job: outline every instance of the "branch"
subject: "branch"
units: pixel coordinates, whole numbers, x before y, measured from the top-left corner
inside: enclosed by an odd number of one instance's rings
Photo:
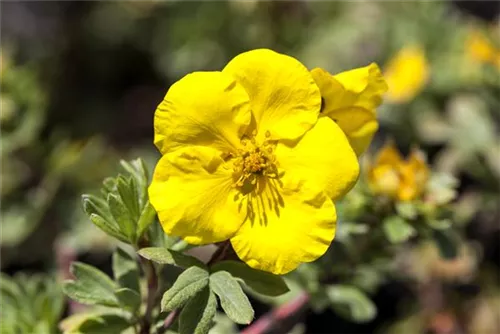
[[[306,310],[309,306],[310,297],[307,292],[303,292],[294,299],[274,309],[261,317],[251,325],[244,329],[240,334],[256,334],[275,333],[278,328],[282,328],[285,323],[292,324],[296,323],[298,315]]]
[[[156,273],[155,268],[152,262],[144,258],[140,257],[141,261],[147,280],[148,287],[147,292],[147,303],[145,312],[142,321],[141,325],[140,334],[150,334],[152,312],[155,306],[156,295],[158,286],[158,281]]]

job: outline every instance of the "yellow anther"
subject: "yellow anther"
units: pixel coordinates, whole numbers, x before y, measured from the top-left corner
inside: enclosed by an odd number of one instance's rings
[[[246,185],[256,186],[259,176],[273,177],[275,174],[275,157],[273,153],[273,144],[270,140],[266,139],[262,143],[258,144],[254,136],[242,138],[241,143],[244,148],[238,150],[238,154],[234,156],[233,169],[237,178],[235,185],[237,187],[243,187]],[[270,132],[267,130],[265,134],[266,138],[270,137]]]

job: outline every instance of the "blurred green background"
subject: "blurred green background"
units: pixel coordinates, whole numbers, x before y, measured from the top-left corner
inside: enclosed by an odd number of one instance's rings
[[[432,285],[415,288],[407,282],[394,280],[381,287],[374,297],[380,315],[368,324],[352,324],[330,313],[305,315],[305,333],[367,333],[392,331],[396,333],[458,333],[448,325],[458,322],[463,333],[500,333],[499,307],[500,217],[500,47],[499,4],[493,1],[475,2],[379,2],[287,1],[265,2],[252,1],[78,2],[1,2],[1,267],[3,275],[13,276],[26,287],[26,301],[33,300],[39,291],[49,291],[39,303],[26,303],[26,321],[35,325],[43,318],[48,332],[57,332],[57,322],[68,309],[53,282],[42,277],[65,278],[69,261],[76,259],[94,264],[109,272],[112,241],[88,221],[81,208],[80,194],[97,190],[103,178],[118,173],[118,159],[144,158],[152,169],[159,155],[152,143],[154,110],[171,84],[190,72],[200,70],[219,70],[237,54],[255,48],[270,48],[296,57],[309,68],[320,67],[334,73],[377,62],[384,72],[407,71],[412,78],[424,74],[423,83],[403,99],[389,100],[379,110],[380,130],[372,145],[374,151],[387,138],[393,138],[404,153],[417,144],[427,153],[433,169],[453,174],[460,182],[458,198],[453,205],[456,228],[464,233],[467,247],[475,249],[473,258],[463,258],[448,262],[439,261],[432,250],[424,249],[411,262],[428,278],[425,282],[443,281],[437,297]],[[423,69],[404,59],[396,66],[398,52],[416,46],[422,51]],[[424,318],[417,310],[436,306],[433,316]]]

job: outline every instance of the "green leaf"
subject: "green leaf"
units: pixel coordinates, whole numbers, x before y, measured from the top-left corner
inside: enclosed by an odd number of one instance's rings
[[[81,303],[88,304],[98,304],[110,306],[117,306],[118,302],[114,292],[117,287],[113,281],[105,274],[92,266],[78,262],[74,262],[71,266],[70,272],[75,276],[76,280],[69,280],[64,282],[63,287],[63,291],[71,298]]]
[[[218,271],[210,275],[210,287],[220,299],[221,307],[230,319],[239,324],[249,324],[253,319],[254,315],[254,311],[247,297],[241,288],[237,280],[227,271]]]
[[[142,236],[147,229],[155,220],[156,216],[156,212],[154,208],[152,206],[149,201],[147,201],[141,213],[139,220],[138,219],[137,234],[138,238],[142,237]]]
[[[138,251],[138,254],[145,258],[157,263],[162,264],[168,264],[175,265],[180,267],[187,268],[194,266],[202,268],[206,268],[205,264],[199,260],[194,257],[161,247],[147,247],[149,248],[144,248]]]
[[[108,207],[107,202],[103,199],[99,197],[89,194],[83,194],[82,197],[82,202],[84,210],[89,217],[92,214],[96,214],[102,217],[107,221],[111,222],[115,229],[118,229],[118,225],[114,222]]]
[[[402,218],[398,216],[392,216],[385,219],[383,223],[383,229],[386,236],[388,240],[392,243],[401,243],[406,241],[416,233],[415,229],[408,223]]]
[[[129,241],[125,235],[120,231],[113,226],[115,225],[106,220],[102,217],[96,214],[91,214],[89,218],[90,218],[91,222],[103,231],[109,235],[116,238],[121,241],[124,242],[129,243]]]
[[[195,266],[187,269],[181,274],[179,276],[171,288],[164,293],[161,303],[161,308],[162,312],[168,311],[172,311],[184,305],[186,302],[209,284],[209,273],[204,269]]]
[[[217,305],[216,298],[213,292],[208,288],[206,287],[190,300],[182,310],[179,319],[179,330],[180,334],[207,334],[212,326],[213,320],[216,313]]]
[[[120,333],[125,330],[131,326],[129,320],[117,314],[103,314],[96,316],[90,317],[83,321],[78,328],[78,332],[82,334],[91,334],[114,333]]]
[[[113,254],[112,259],[112,264],[114,277],[121,287],[128,288],[133,290],[140,295],[140,288],[139,284],[140,276],[139,270],[136,259],[129,254],[121,248],[117,248]]]
[[[377,311],[376,306],[366,294],[359,289],[351,286],[343,285],[332,285],[327,288],[326,292],[331,302],[332,308],[340,315],[352,321],[359,322],[367,322],[375,318]]]
[[[141,304],[141,296],[135,291],[131,289],[127,288],[121,288],[117,290],[116,289],[115,294],[121,306],[122,306],[127,309],[133,313],[137,313],[136,312],[139,308]]]
[[[211,269],[212,272],[223,271],[227,271],[234,277],[241,280],[243,282],[251,289],[258,293],[270,296],[279,296],[289,291],[289,290],[282,276],[274,275],[270,273],[254,269],[245,264],[245,263],[233,261],[224,261],[215,264]]]
[[[106,197],[108,193],[113,192],[116,190],[116,179],[112,177],[108,177],[103,180],[103,189],[101,189],[101,191]]]
[[[459,241],[457,235],[451,230],[433,230],[433,238],[439,250],[440,256],[445,259],[450,260],[456,258],[458,254],[458,245]]]
[[[147,197],[148,195],[147,190],[149,175],[146,165],[142,159],[138,158],[138,159],[128,162],[121,160],[120,163],[124,169],[128,172],[135,178],[137,186],[137,192],[139,197],[139,201],[140,207],[143,207],[147,201]]]
[[[418,214],[418,212],[417,208],[414,203],[410,202],[400,202],[396,203],[396,210],[399,216],[400,216],[406,219],[411,219],[409,220],[416,218]]]
[[[22,293],[18,285],[10,277],[3,273],[0,273],[0,291],[2,295],[2,297],[0,300],[2,303],[6,300],[3,298],[9,297],[9,300],[16,300]]]
[[[119,197],[114,194],[110,193],[107,198],[108,205],[111,213],[123,233],[128,237],[130,241],[134,242],[135,240],[136,228],[134,220],[132,218],[130,213],[124,204]]]
[[[435,219],[431,218],[427,220],[427,224],[432,228],[436,230],[445,230],[449,229],[452,225],[452,221],[449,219]]]
[[[130,177],[127,181],[124,176],[119,176],[117,180],[117,190],[120,196],[121,200],[124,204],[130,214],[133,221],[137,220],[139,216],[139,207],[137,202],[138,200],[136,193],[136,187],[134,182],[134,178]]]

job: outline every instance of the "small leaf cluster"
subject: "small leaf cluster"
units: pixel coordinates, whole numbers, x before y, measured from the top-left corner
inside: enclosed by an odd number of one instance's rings
[[[148,200],[147,188],[149,181],[148,172],[144,162],[140,159],[129,162],[121,161],[122,166],[129,174],[128,176],[120,175],[115,178],[108,178],[104,180],[100,196],[87,194],[82,196],[83,207],[93,224],[109,235],[121,241],[129,244],[136,245],[147,229],[154,221],[156,214]]]
[[[174,283],[163,295],[161,301],[161,312],[180,312],[178,325],[179,333],[186,334],[197,333],[206,333],[213,325],[213,321],[217,308],[217,298],[222,309],[231,320],[239,324],[248,324],[254,319],[254,311],[240,283],[256,292],[272,296],[280,295],[287,292],[288,288],[282,278],[269,273],[253,269],[241,262],[229,261],[219,262],[210,267],[193,257],[171,250],[155,247],[151,247],[139,250],[140,255],[160,265],[172,265],[185,268]]]
[[[80,262],[73,262],[70,270],[75,279],[63,282],[63,292],[72,299],[82,304],[106,306],[100,312],[91,312],[83,316],[79,314],[66,320],[64,327],[66,333],[91,333],[100,328],[102,329],[109,326],[122,330],[137,325],[137,320],[140,316],[139,311],[142,301],[140,285],[140,273],[136,258],[119,247],[112,255],[113,278],[94,267]]]
[[[0,301],[0,334],[20,334],[27,333],[40,334],[57,332],[57,324],[62,314],[64,306],[64,299],[59,287],[53,277],[33,275],[29,276],[23,274],[19,274],[14,277],[9,277],[5,274],[1,274],[0,281],[0,292],[1,296]]]

